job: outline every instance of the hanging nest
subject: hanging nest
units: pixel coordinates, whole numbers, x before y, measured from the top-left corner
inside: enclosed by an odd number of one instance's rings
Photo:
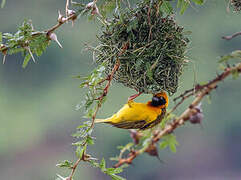
[[[162,12],[159,11],[159,7],[157,3],[148,4],[143,2],[133,9],[125,9],[109,21],[108,25],[105,26],[102,33],[98,38],[101,44],[95,48],[95,59],[98,64],[104,63],[106,68],[106,74],[110,74],[118,58],[120,62],[120,67],[114,76],[114,80],[140,92],[145,93],[150,93],[154,94],[163,90],[171,94],[177,92],[179,77],[182,73],[183,67],[185,63],[184,57],[187,47],[188,39],[183,32],[183,27],[177,25],[173,17],[169,16],[163,16]],[[127,48],[123,53],[123,45],[128,44]]]
[[[233,7],[235,11],[240,11],[241,9],[241,0],[231,0],[231,4]]]

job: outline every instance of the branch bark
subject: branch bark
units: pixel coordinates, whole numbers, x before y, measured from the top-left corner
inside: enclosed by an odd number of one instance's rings
[[[222,38],[226,40],[230,40],[236,37],[237,36],[241,35],[241,31],[239,32],[237,32],[231,35],[227,36],[223,36]]]
[[[193,116],[199,112],[197,108],[195,107],[201,102],[203,98],[207,95],[213,90],[217,88],[217,84],[221,82],[231,74],[236,71],[240,74],[241,72],[241,63],[240,63],[238,64],[237,64],[233,67],[226,68],[223,73],[219,75],[209,82],[203,85],[197,85],[195,89],[195,93],[196,97],[186,110],[178,117],[171,122],[171,123],[166,125],[164,129],[160,130],[158,130],[152,138],[149,145],[143,150],[132,150],[132,152],[128,154],[128,157],[124,158],[120,158],[118,163],[114,165],[115,168],[119,167],[124,164],[131,164],[134,159],[139,155],[146,151],[151,146],[156,143],[164,136],[170,133],[171,133],[177,128],[181,126]],[[185,92],[189,93],[193,93],[193,88],[192,90],[188,90]],[[185,100],[181,100],[182,103]],[[185,95],[189,97],[191,96]]]

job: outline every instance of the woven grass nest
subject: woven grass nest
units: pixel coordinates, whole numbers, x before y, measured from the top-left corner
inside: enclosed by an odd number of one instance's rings
[[[241,0],[231,0],[231,4],[233,7],[235,11],[241,11]]]
[[[183,34],[183,28],[177,25],[173,17],[169,16],[164,17],[162,12],[160,12],[157,3],[148,4],[143,2],[133,9],[125,9],[109,21],[109,24],[105,26],[101,34],[98,38],[100,42],[99,46],[96,47],[95,55],[95,59],[98,64],[104,63],[106,68],[105,73],[110,74],[118,58],[120,62],[120,67],[114,76],[114,80],[140,92],[145,93],[150,93],[154,94],[163,90],[168,92],[170,95],[176,92],[178,87],[179,77],[182,73],[185,62],[184,57],[189,39]],[[128,44],[128,48],[122,54],[122,48],[124,44]]]

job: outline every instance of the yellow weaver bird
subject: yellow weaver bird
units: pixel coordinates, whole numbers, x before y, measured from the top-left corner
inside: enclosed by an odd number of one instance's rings
[[[153,96],[151,101],[149,101],[146,103],[138,103],[131,100],[126,104],[115,114],[111,117],[106,119],[96,119],[95,123],[107,123],[112,125],[118,128],[129,129],[138,129],[143,130],[154,127],[155,125],[159,124],[165,115],[167,106],[168,106],[168,97],[166,93],[164,91]]]

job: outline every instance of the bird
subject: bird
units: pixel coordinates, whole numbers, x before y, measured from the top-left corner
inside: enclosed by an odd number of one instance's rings
[[[96,118],[95,123],[105,123],[113,125],[115,127],[125,129],[134,129],[145,130],[153,127],[160,123],[161,121],[164,117],[166,113],[166,109],[168,105],[168,98],[167,93],[163,91],[154,95],[153,94],[152,100],[147,102],[148,103],[139,103],[135,102],[132,100],[128,100],[127,104],[126,104],[116,113],[110,117],[105,119],[97,119]]]

